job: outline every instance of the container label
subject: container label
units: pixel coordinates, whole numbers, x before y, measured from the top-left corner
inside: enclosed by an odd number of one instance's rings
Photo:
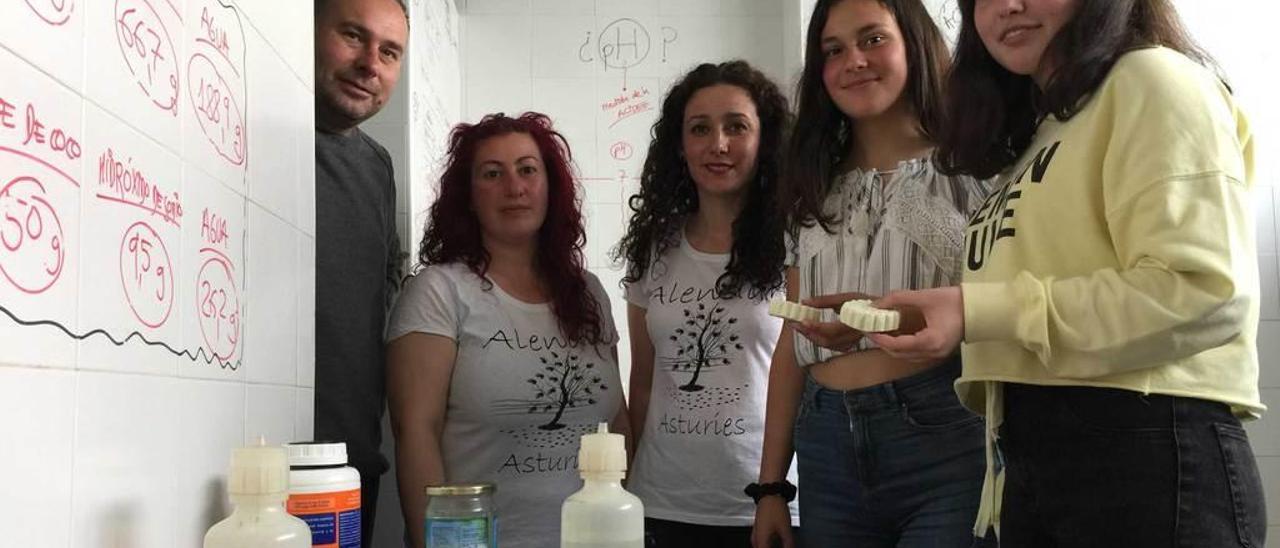
[[[287,504],[287,510],[307,523],[312,533],[312,546],[318,548],[360,548],[361,536],[360,510],[361,494],[359,489],[347,491],[290,495]]]
[[[470,518],[439,518],[433,517],[425,520],[425,526],[426,546],[430,548],[491,548],[496,546],[496,524],[491,524],[489,519],[484,517]]]

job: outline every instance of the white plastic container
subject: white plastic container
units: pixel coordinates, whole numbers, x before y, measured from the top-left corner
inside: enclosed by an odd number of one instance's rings
[[[295,443],[286,445],[290,470],[290,483],[287,507],[289,513],[305,521],[311,529],[311,546],[322,548],[361,548],[361,484],[359,472],[346,464],[348,460],[345,443]]]
[[[622,435],[609,433],[607,423],[600,423],[597,433],[582,436],[579,452],[579,472],[584,481],[583,488],[566,499],[562,507],[561,536],[561,548],[644,548],[644,512],[641,500],[625,490],[621,485],[626,469],[625,439]]]
[[[230,516],[210,528],[204,538],[204,548],[309,548],[311,535],[306,523],[286,512],[284,506],[287,495],[289,471],[285,449],[281,447],[267,447],[260,441],[258,446],[240,448],[233,451],[228,482],[228,492],[235,509]]]

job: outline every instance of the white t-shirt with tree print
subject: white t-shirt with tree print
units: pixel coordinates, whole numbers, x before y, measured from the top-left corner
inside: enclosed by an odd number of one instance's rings
[[[559,544],[560,507],[565,498],[581,487],[577,459],[580,436],[615,417],[623,397],[613,345],[617,339],[607,296],[596,277],[587,272],[589,289],[601,307],[602,331],[609,343],[592,347],[566,343],[549,304],[532,304],[515,299],[495,284],[487,284],[462,264],[429,266],[408,281],[391,315],[388,341],[416,331],[448,337],[457,342],[457,355],[451,378],[441,447],[447,482],[494,482],[497,486],[495,497],[501,541],[504,548],[543,547]]]
[[[742,489],[758,478],[763,436],[768,371],[782,322],[767,314],[767,300],[740,298],[718,299],[714,288],[731,255],[703,253],[693,248],[681,233],[680,242],[652,264],[643,278],[625,288],[626,301],[646,309],[646,326],[654,348],[653,380],[647,415],[627,488],[643,500],[647,517],[688,523],[717,526],[749,526],[753,524],[755,505]],[[797,480],[793,469],[788,477],[793,483]],[[795,504],[792,505],[793,522],[797,522]]]

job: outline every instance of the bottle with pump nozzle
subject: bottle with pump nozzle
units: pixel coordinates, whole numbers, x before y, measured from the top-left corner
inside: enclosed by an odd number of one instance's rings
[[[267,447],[261,438],[258,445],[235,449],[231,459],[231,469],[228,478],[228,490],[231,501],[235,508],[232,514],[209,529],[204,538],[204,548],[311,548],[311,532],[304,521],[287,513],[284,507],[288,494],[290,472],[285,449],[281,447]]]
[[[644,512],[641,500],[624,489],[621,484],[627,467],[624,436],[608,432],[608,424],[600,423],[597,433],[582,436],[579,452],[579,472],[584,481],[582,489],[568,497],[562,507],[561,536],[561,548],[642,548],[644,543]]]

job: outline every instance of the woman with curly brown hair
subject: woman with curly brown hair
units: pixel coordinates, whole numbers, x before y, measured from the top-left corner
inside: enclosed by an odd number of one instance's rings
[[[754,508],[742,490],[758,471],[768,364],[782,322],[767,315],[767,300],[782,286],[783,228],[774,206],[783,137],[789,121],[786,99],[769,79],[743,61],[699,65],[675,84],[665,97],[641,177],[641,191],[629,200],[634,215],[616,253],[627,261],[625,281],[632,354],[630,397],[638,448],[628,487],[645,501],[647,533],[653,546],[748,546]]]
[[[415,546],[423,545],[424,485],[448,482],[495,482],[496,502],[502,512],[503,547],[543,547],[559,542],[560,503],[581,485],[576,467],[579,436],[594,430],[598,423],[613,420],[613,432],[627,432],[615,347],[617,339],[606,295],[598,280],[583,267],[584,232],[568,146],[544,114],[527,113],[517,118],[491,114],[476,124],[460,124],[451,135],[448,161],[419,252],[420,271],[407,283],[393,311],[388,332],[388,390],[403,514]]]

